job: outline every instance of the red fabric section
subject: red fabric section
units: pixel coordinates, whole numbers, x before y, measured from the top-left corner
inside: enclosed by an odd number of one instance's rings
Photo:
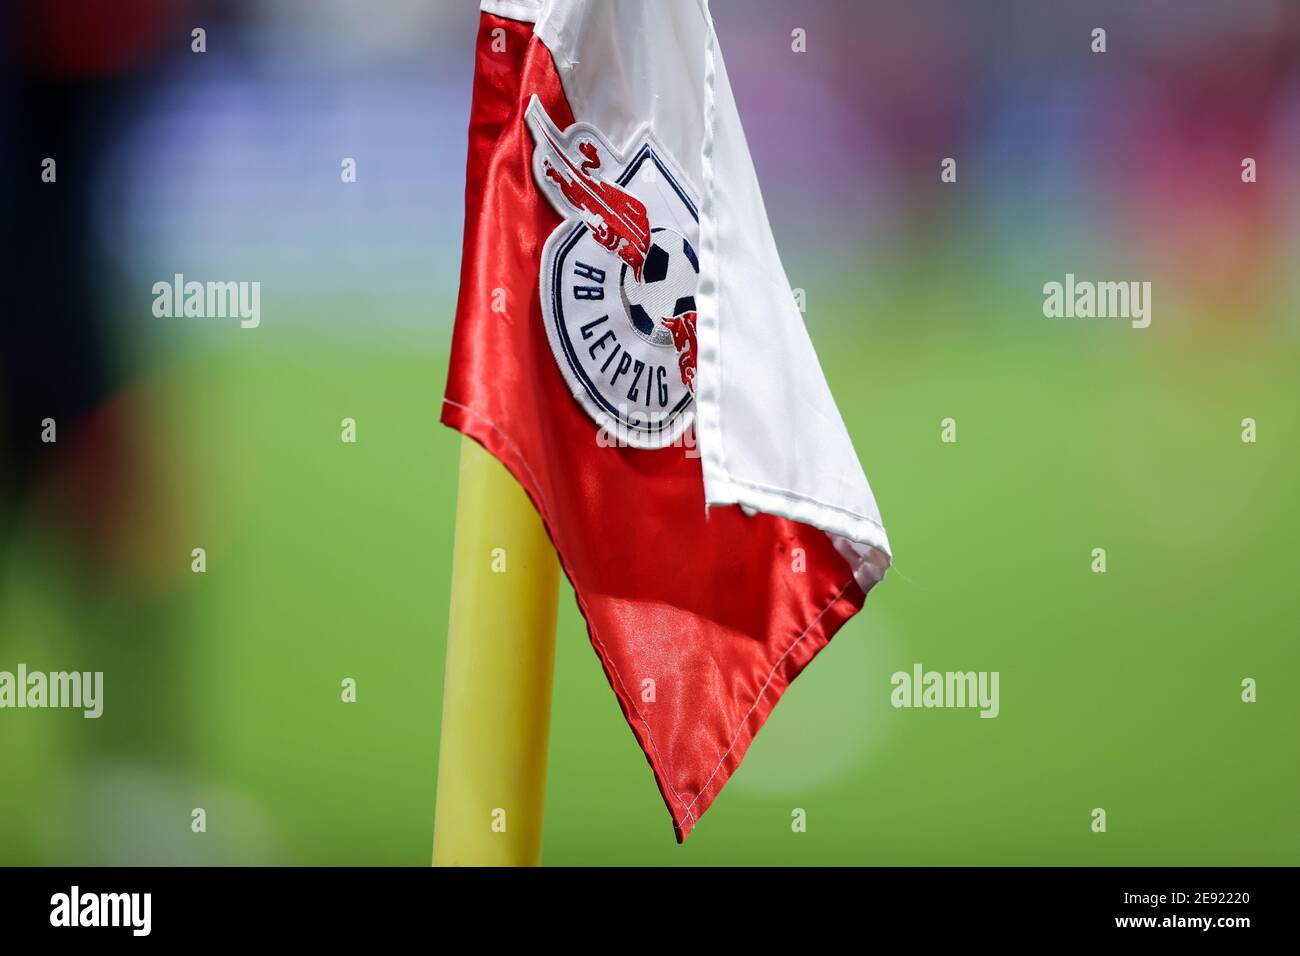
[[[577,596],[591,640],[627,719],[649,761],[681,842],[730,777],[786,686],[865,600],[848,566],[822,531],[766,514],[748,518],[736,507],[705,510],[700,462],[681,447],[647,450],[598,446],[596,424],[572,397],[548,345],[538,293],[541,246],[560,220],[531,177],[532,140],[522,114],[534,92],[561,129],[574,121],[549,51],[533,37],[531,25],[482,14],[470,129],[461,289],[442,421],[486,446],[523,485],[541,515]],[[492,31],[505,30],[506,52],[492,52]],[[496,289],[505,290],[505,312],[491,311]],[[645,700],[646,680],[654,681],[654,701]],[[805,570],[798,571],[797,549],[803,549]]]

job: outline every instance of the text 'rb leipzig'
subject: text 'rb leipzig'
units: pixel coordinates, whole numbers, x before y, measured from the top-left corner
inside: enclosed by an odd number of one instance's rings
[[[545,242],[540,273],[540,292],[550,345],[573,393],[595,420],[639,448],[658,448],[673,443],[692,421],[696,366],[696,312],[698,207],[686,186],[687,179],[646,129],[635,139],[626,160],[593,127],[577,122],[561,133],[534,96],[525,115],[535,142],[533,172],[543,193],[565,220]]]

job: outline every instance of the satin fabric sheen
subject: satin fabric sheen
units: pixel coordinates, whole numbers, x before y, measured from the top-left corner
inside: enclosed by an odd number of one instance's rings
[[[542,244],[561,220],[532,181],[532,140],[523,121],[523,111],[534,92],[561,129],[574,121],[550,53],[532,34],[532,25],[483,13],[479,27],[467,167],[465,232],[460,291],[442,421],[482,444],[510,470],[536,505],[571,582],[591,640],[630,727],[646,755],[681,842],[721,790],[787,685],[862,605],[866,597],[826,533],[770,514],[747,516],[736,506],[705,509],[700,461],[681,447],[649,450],[598,446],[596,424],[574,400],[555,362],[543,324],[538,288]],[[505,30],[506,52],[492,52],[493,30]],[[505,312],[491,310],[496,289],[505,290]],[[805,570],[795,571],[801,548]]]

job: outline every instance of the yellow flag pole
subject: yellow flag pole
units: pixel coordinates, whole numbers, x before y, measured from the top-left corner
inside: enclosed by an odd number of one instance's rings
[[[540,864],[543,808],[555,645],[558,564],[554,549],[531,502],[503,465],[472,440],[462,438],[451,586],[444,696],[434,827],[433,865],[515,866]]]

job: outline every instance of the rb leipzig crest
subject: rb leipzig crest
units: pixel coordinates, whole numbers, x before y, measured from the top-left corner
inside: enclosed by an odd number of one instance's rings
[[[698,282],[698,208],[685,176],[646,128],[622,156],[589,124],[577,123],[560,132],[534,95],[524,116],[534,140],[533,172],[540,189],[565,220],[549,237],[543,249],[540,276],[542,310],[552,351],[575,397],[598,423],[627,443],[644,449],[671,445],[693,421],[696,366],[696,289]]]

